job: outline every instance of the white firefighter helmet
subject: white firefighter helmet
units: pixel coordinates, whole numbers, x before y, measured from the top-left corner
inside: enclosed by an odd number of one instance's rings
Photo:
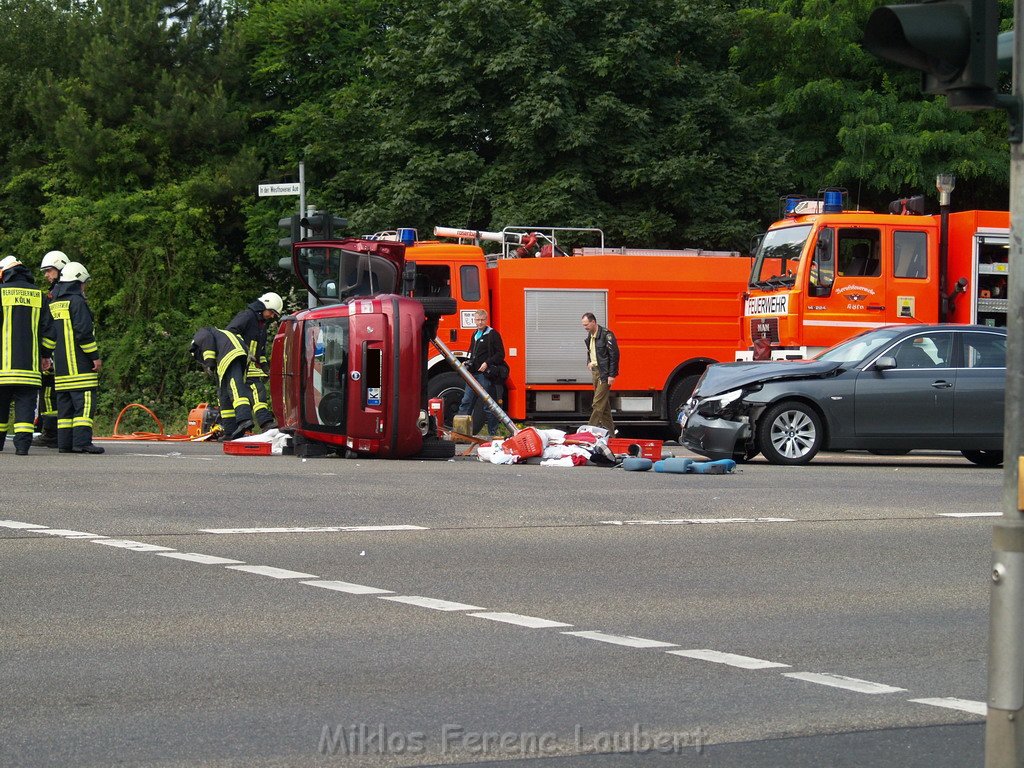
[[[59,250],[51,250],[44,255],[40,267],[41,271],[50,268],[55,269],[59,271],[70,262],[65,253]]]
[[[16,266],[21,265],[21,263],[14,255],[9,255],[0,260],[0,273]]]
[[[283,311],[283,300],[277,293],[269,292],[261,296],[258,300],[263,304],[266,309],[274,311],[277,315],[281,315]]]
[[[69,262],[61,269],[60,282],[79,282],[84,283],[89,280],[91,276],[86,268],[81,263],[75,262]]]

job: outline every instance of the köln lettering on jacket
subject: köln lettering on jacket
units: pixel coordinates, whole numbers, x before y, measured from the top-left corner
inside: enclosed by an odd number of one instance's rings
[[[42,294],[38,289],[16,288],[5,288],[0,294],[0,303],[3,306],[22,306],[36,308],[42,307]]]

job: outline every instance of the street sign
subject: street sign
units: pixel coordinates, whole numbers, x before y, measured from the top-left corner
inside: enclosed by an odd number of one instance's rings
[[[271,184],[258,184],[258,197],[275,196],[301,195],[301,183],[275,183]]]

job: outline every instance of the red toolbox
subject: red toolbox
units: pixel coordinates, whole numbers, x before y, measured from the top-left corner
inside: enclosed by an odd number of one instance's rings
[[[223,450],[226,455],[250,455],[267,456],[272,455],[272,445],[268,442],[250,442],[228,441],[223,443]]]
[[[662,458],[663,441],[625,438],[609,438],[607,442],[609,449],[616,455],[633,455],[651,459],[656,461]],[[631,450],[631,446],[636,446]]]

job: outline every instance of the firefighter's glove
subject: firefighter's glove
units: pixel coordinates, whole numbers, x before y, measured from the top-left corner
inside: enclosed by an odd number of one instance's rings
[[[210,377],[216,379],[216,371],[214,367],[209,365],[204,365],[203,368],[205,374]]]

